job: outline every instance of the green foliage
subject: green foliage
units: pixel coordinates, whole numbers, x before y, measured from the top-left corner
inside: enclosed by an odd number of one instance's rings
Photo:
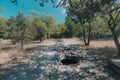
[[[56,25],[55,24],[52,28],[53,35],[52,33],[51,37],[56,38],[61,38],[65,37],[65,33],[67,28],[63,23],[59,23],[61,24]]]
[[[65,24],[57,24],[56,21],[53,16],[49,15],[43,16],[45,17],[40,16],[38,12],[34,11],[31,11],[32,14],[33,15],[27,18],[25,16],[23,22],[24,23],[26,24],[22,24],[22,25],[26,25],[25,35],[26,39],[32,39],[32,40],[36,39],[41,41],[43,39],[48,38],[52,38],[69,37],[83,37],[83,30],[87,31],[86,32],[86,35],[88,35],[88,31],[89,27],[88,22],[91,22],[91,30],[92,28],[91,35],[92,39],[102,38],[111,36],[111,32],[108,29],[107,21],[103,18],[101,18],[101,14],[99,14],[100,12],[104,10],[104,11],[108,9],[107,6],[112,3],[114,3],[115,0],[109,0],[111,1],[105,0],[65,0],[62,2],[61,2],[60,6],[61,5],[65,7],[68,13],[68,16],[66,17]],[[14,19],[10,19],[9,24],[9,30],[6,31],[10,33],[12,38],[18,36],[20,36],[21,35],[17,35],[23,31],[23,27],[24,26],[20,27],[21,25],[17,25],[22,23],[19,23],[18,16],[15,16]],[[117,32],[119,35],[119,28],[120,27],[115,28],[118,30]],[[14,4],[14,1],[18,1],[16,0],[11,0]],[[105,17],[109,18],[110,17],[105,15]],[[84,23],[86,24],[83,24]]]
[[[106,21],[102,18],[98,16],[95,20],[92,21],[92,29],[91,38],[93,39],[106,38],[110,38],[112,35],[110,31]]]
[[[57,25],[53,16],[52,15],[49,15],[45,16],[46,17],[42,20],[46,23],[47,31],[47,36],[45,37],[50,38],[51,38],[51,34],[52,36],[55,32],[55,30],[54,30]]]
[[[0,21],[0,32],[1,30],[2,34],[5,33],[7,34],[6,37],[3,35],[1,35],[5,38],[10,38],[14,41],[12,42],[15,43],[19,41],[30,40],[39,40],[41,41],[47,38],[58,38],[65,37],[64,35],[66,31],[67,28],[63,23],[57,24],[53,16],[49,15],[46,15],[43,19],[43,15],[42,17],[38,15],[34,15],[27,17],[26,18],[22,12],[19,12],[17,16],[13,16],[8,20],[1,18]]]
[[[15,42],[22,40],[25,38],[25,32],[27,27],[27,23],[26,18],[25,18],[23,13],[22,12],[18,12],[18,16],[12,17],[11,16],[10,22],[11,32],[11,36]]]
[[[35,30],[35,38],[40,40],[41,41],[46,37],[47,31],[46,23],[43,21],[42,20],[40,17],[36,16],[35,16],[33,21],[33,25]]]
[[[104,20],[106,19],[100,17],[101,15],[98,16],[98,17],[91,20],[91,31],[92,29],[91,34],[91,39],[95,39],[106,38],[110,38],[112,35],[108,27],[107,23],[108,22]],[[77,24],[73,21],[71,20],[70,16],[67,16],[66,19],[65,24],[67,27],[66,35],[68,35],[65,37],[69,37],[67,36],[71,37],[75,36],[73,37],[78,37],[82,38],[84,34],[83,35],[83,30],[85,30],[86,34],[85,35],[87,36],[89,31],[88,27],[89,29],[89,24],[88,23],[84,24],[81,24],[77,23]],[[120,33],[119,31],[118,33]]]
[[[66,34],[64,34],[68,37],[72,37],[76,35],[74,34],[78,32],[78,34],[82,33],[83,30],[83,34],[85,43],[86,43],[86,35],[88,35],[88,41],[90,40],[91,34],[91,29],[92,31],[92,37],[97,37],[99,34],[100,36],[98,37],[104,36],[106,37],[107,36],[111,35],[110,32],[112,33],[113,39],[117,48],[120,57],[120,45],[119,41],[117,37],[119,36],[119,27],[118,25],[120,21],[120,1],[118,0],[59,0],[58,5],[58,6],[62,6],[66,9],[68,16],[67,15],[65,24],[67,27]],[[56,28],[56,24],[54,24],[54,19],[50,16],[49,16],[45,18],[45,22],[48,30],[47,31],[47,38],[50,38],[52,34],[53,35],[59,34],[60,30]],[[45,7],[44,6],[45,1],[47,4],[48,0],[40,0],[39,3],[41,7]],[[72,22],[73,21],[79,24],[79,26],[83,26],[83,28],[80,28],[80,31],[77,29],[76,28],[77,25]],[[11,0],[11,2],[17,4],[17,1],[19,0]],[[100,17],[102,12],[104,19]],[[54,4],[56,3],[52,0],[50,1]],[[110,30],[110,31],[108,30],[106,26],[108,26]],[[71,22],[70,18],[73,20]],[[57,33],[53,31],[58,31]],[[96,22],[97,20],[99,22]],[[37,1],[39,0],[34,0]],[[69,16],[71,17],[67,17]],[[94,21],[95,19],[96,21]]]
[[[65,24],[67,28],[66,35],[64,36],[68,37],[71,37],[78,36],[79,30],[79,25],[74,23],[69,16],[67,16],[65,22]]]
[[[0,18],[0,38],[3,37],[1,38],[6,38],[7,37],[9,33],[7,32],[8,28],[8,21],[2,18]]]

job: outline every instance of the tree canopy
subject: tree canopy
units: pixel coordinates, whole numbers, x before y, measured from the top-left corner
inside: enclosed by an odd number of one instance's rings
[[[116,33],[118,32],[117,30],[118,28],[119,30],[118,25],[120,21],[120,1],[118,0],[50,0],[50,2],[52,2],[55,8],[56,7],[60,7],[58,6],[62,7],[61,6],[65,8],[67,13],[67,16],[69,16],[69,18],[73,21],[70,21],[68,18],[65,23],[67,27],[66,33],[70,33],[74,34],[74,28],[76,28],[72,26],[76,26],[76,23],[80,26],[85,26],[82,28],[80,28],[84,31],[81,33],[84,33],[84,37],[85,37],[87,33],[88,35],[88,39],[89,41],[91,34],[95,31],[91,31],[94,29],[93,28],[95,29],[96,28],[92,26],[95,21],[93,20],[97,20],[100,22],[98,23],[100,27],[104,25],[107,26],[108,26],[109,30],[107,32],[109,33],[110,31],[113,37],[113,39],[118,50],[119,55],[120,53],[120,44],[118,39],[116,38],[118,37]],[[33,0],[36,1],[39,3],[40,7],[44,7],[45,5],[49,0]],[[54,29],[57,29],[55,28],[56,24],[54,24],[54,21],[52,22],[46,20],[47,29],[48,28],[50,28],[50,26],[54,26]],[[50,36],[52,33],[53,35],[54,30],[50,29],[52,30],[48,29],[51,31],[47,32],[47,36],[51,37]],[[17,5],[18,1],[19,0],[9,0],[16,5]],[[100,29],[97,32],[97,34],[105,33],[101,31],[104,31]],[[75,22],[75,24],[69,23],[71,22]],[[50,17],[49,17],[49,18],[53,19]],[[98,26],[97,24],[96,27]],[[105,28],[104,26],[103,29]],[[50,24],[51,23],[53,24]],[[105,24],[102,24],[103,23]]]

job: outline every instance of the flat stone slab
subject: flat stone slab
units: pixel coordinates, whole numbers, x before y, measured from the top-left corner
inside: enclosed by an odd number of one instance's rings
[[[116,72],[120,73],[120,59],[110,59],[108,64],[110,68],[111,68]]]
[[[120,59],[111,59],[110,61],[115,65],[119,67],[120,67]]]

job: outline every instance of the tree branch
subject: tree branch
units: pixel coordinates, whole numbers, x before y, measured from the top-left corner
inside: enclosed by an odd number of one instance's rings
[[[114,20],[116,21],[120,13],[119,11]]]
[[[110,13],[114,12],[115,11],[120,9],[120,7],[118,7],[116,8],[111,10]]]

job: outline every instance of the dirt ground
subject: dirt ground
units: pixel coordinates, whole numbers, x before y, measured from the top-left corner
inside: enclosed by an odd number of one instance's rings
[[[115,73],[107,66],[107,62],[108,58],[117,58],[116,53],[115,47],[113,43],[113,41],[93,41],[91,42],[89,47],[84,47],[83,44],[80,40],[76,38],[72,38],[70,39],[61,39],[57,40],[53,39],[49,40],[45,40],[41,43],[37,42],[38,41],[32,42],[28,42],[28,43],[24,45],[24,51],[20,51],[19,48],[19,44],[13,45],[11,45],[10,41],[5,40],[7,41],[2,42],[3,47],[2,45],[1,48],[4,49],[0,51],[0,80],[120,80],[120,76],[116,73]],[[75,45],[79,45],[79,47],[82,51],[82,53],[85,53],[85,57],[87,57],[87,59],[76,64],[72,65],[65,65],[61,64],[59,60],[59,55],[60,57],[59,51],[56,50],[56,48],[58,49],[62,43],[63,46]],[[102,58],[101,60],[97,60],[95,59],[98,58]],[[104,60],[102,60],[103,59],[104,57]],[[104,52],[104,56],[103,54]]]

